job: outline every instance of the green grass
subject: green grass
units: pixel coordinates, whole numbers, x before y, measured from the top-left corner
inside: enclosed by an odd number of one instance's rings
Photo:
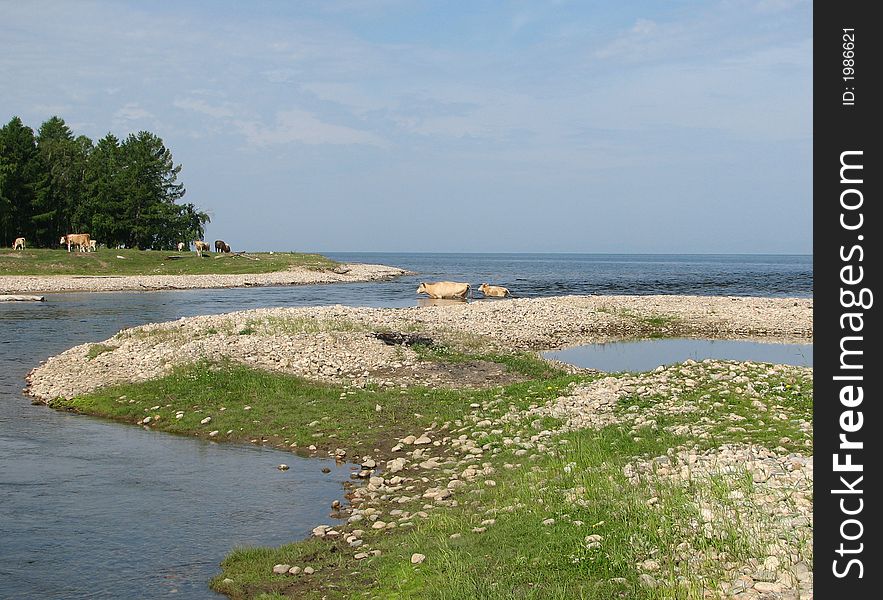
[[[517,457],[506,441],[560,426],[552,417],[515,419],[492,432],[474,422],[543,404],[565,393],[573,383],[588,383],[600,375],[566,375],[530,355],[470,354],[439,346],[416,347],[422,359],[446,361],[493,360],[532,378],[526,382],[484,389],[347,389],[230,364],[204,363],[181,368],[161,380],[111,388],[68,401],[56,401],[55,406],[132,422],[161,415],[150,427],[200,437],[219,429],[218,439],[259,441],[280,446],[316,444],[320,450],[346,447],[350,456],[368,454],[434,422],[454,436],[465,433],[488,450],[473,463],[495,469],[456,493],[459,506],[426,508],[427,518],[414,518],[380,534],[363,525],[365,546],[381,551],[381,555],[357,562],[346,543],[311,539],[275,548],[238,548],[225,559],[211,587],[234,598],[373,598],[447,600],[500,599],[593,599],[699,600],[721,581],[726,561],[740,563],[759,553],[736,519],[709,535],[696,530],[699,497],[726,509],[732,489],[751,490],[751,477],[698,479],[684,485],[661,479],[652,484],[632,485],[623,473],[626,465],[666,454],[670,448],[689,447],[701,452],[727,442],[779,445],[786,436],[785,447],[807,453],[808,434],[797,425],[812,415],[812,374],[792,370],[773,375],[767,367],[753,364],[740,372],[739,386],[751,383],[758,397],[739,394],[734,386],[709,377],[678,398],[693,412],[655,415],[658,427],[634,433],[627,424],[559,434],[546,441],[548,448]],[[642,414],[652,414],[666,398],[635,394],[620,401],[618,412],[636,405]],[[277,562],[320,569],[312,576],[271,575]],[[699,422],[706,416],[710,421],[704,437],[672,432],[671,426]],[[424,499],[394,506],[410,513],[424,510]],[[640,565],[649,559],[658,562],[650,583]],[[732,413],[742,417],[735,432],[723,418]],[[420,566],[410,565],[410,556],[417,551],[428,558]],[[486,519],[496,520],[484,533],[471,532]],[[590,535],[601,535],[598,546],[585,541]]]
[[[92,360],[98,356],[107,352],[111,352],[117,348],[117,346],[114,346],[102,344],[92,344],[87,352],[87,360]]]
[[[335,268],[339,263],[317,254],[294,253],[248,253],[252,259],[231,254],[206,254],[201,258],[193,252],[144,251],[128,249],[123,250],[102,248],[92,253],[69,252],[65,249],[28,249],[24,251],[13,251],[9,249],[0,249],[0,275],[102,275],[106,276],[137,275],[247,274],[267,273],[286,270],[292,267],[301,267],[320,270]]]
[[[297,377],[270,373],[233,364],[202,362],[180,368],[164,378],[141,383],[116,386],[71,399],[56,399],[51,406],[132,423],[151,415],[152,428],[174,433],[206,437],[212,431],[219,431],[218,439],[233,441],[259,440],[272,445],[305,447],[313,444],[321,448],[345,447],[352,452],[371,452],[378,444],[419,431],[433,422],[455,421],[468,412],[470,403],[492,401],[501,388],[481,390],[456,390],[415,387],[405,390],[373,387],[352,389],[309,381]],[[521,384],[508,387],[508,392],[530,400],[550,398],[561,392],[572,379],[565,376],[551,380],[541,387]],[[208,424],[200,424],[207,415],[213,417]],[[183,417],[176,418],[177,411],[183,411]]]

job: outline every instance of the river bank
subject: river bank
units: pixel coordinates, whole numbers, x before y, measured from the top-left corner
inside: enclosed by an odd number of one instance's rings
[[[248,441],[356,462],[353,484],[345,504],[332,509],[346,523],[315,528],[314,539],[279,548],[234,551],[212,587],[235,598],[268,592],[281,595],[338,597],[395,590],[404,597],[571,597],[589,593],[596,597],[672,598],[676,597],[811,598],[811,427],[811,369],[724,361],[690,362],[644,374],[611,376],[551,366],[531,353],[575,343],[625,337],[689,335],[812,340],[812,300],[670,297],[572,297],[475,303],[414,309],[362,309],[339,307],[256,310],[129,329],[99,344],[83,344],[49,360],[29,374],[30,394],[54,406],[214,440]]]
[[[0,276],[0,294],[30,293],[69,292],[145,291],[300,285],[378,281],[408,274],[406,270],[383,265],[361,264],[344,264],[321,270],[304,267],[291,267],[287,270],[264,273],[238,273],[167,275],[35,275]]]

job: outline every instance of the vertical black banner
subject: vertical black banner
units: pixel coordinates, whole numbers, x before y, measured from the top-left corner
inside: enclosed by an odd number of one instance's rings
[[[878,205],[881,168],[877,138],[882,107],[876,81],[880,71],[880,24],[871,15],[872,2],[816,2],[814,10],[814,376],[815,380],[814,587],[815,598],[867,599],[880,597],[883,581],[879,519],[881,507],[883,417],[880,410],[882,365],[879,359],[880,332],[877,302],[883,301],[879,291],[881,217]]]

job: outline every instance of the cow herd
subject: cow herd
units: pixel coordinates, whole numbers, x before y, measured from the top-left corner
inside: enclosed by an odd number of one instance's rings
[[[75,249],[80,252],[95,252],[98,247],[98,242],[91,238],[90,234],[86,233],[80,234],[68,234],[61,237],[59,243],[62,247],[66,246],[68,251],[71,252]],[[214,244],[215,252],[222,253],[231,253],[231,246],[222,240],[215,240]],[[193,242],[197,255],[201,257],[203,252],[209,252],[210,248],[209,244],[203,241],[198,240]],[[25,250],[27,241],[24,237],[19,237],[14,240],[12,250]],[[185,242],[178,242],[176,247],[179,253],[189,249],[189,244]]]
[[[471,298],[471,287],[469,283],[443,281],[432,283],[421,282],[417,290],[417,294],[426,294],[432,299],[445,299],[465,301],[469,295]],[[510,291],[504,287],[490,285],[485,283],[478,287],[485,297],[496,297],[500,298],[512,295]]]
[[[193,242],[197,255],[201,257],[204,252],[210,252],[210,245],[206,242],[199,240]],[[214,245],[215,252],[220,253],[231,253],[231,246],[222,240],[215,240]],[[179,251],[183,250],[184,242],[178,244]]]
[[[433,283],[421,282],[417,290],[417,294],[425,294],[432,299],[447,299],[464,301],[471,296],[472,289],[469,283],[442,281]],[[94,252],[97,248],[97,241],[90,238],[90,234],[68,234],[61,237],[60,242],[62,246],[66,245],[69,253],[75,246],[81,252]],[[482,283],[479,289],[486,298],[501,298],[513,295],[508,288]],[[197,240],[193,242],[197,256],[202,257],[203,253],[210,253],[210,246],[206,241]],[[231,253],[231,247],[222,240],[214,240],[214,250],[218,253]],[[24,237],[14,239],[13,250],[24,250],[26,246],[26,241]],[[181,252],[190,246],[184,242],[179,242],[176,249]]]

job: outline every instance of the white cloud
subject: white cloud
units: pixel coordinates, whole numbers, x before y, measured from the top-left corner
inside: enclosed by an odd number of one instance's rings
[[[184,98],[182,99],[176,99],[172,104],[176,107],[197,112],[218,119],[233,117],[235,113],[231,107],[227,106],[214,106],[200,99],[190,98]]]
[[[119,109],[114,113],[114,117],[119,120],[132,121],[142,120],[150,118],[155,118],[153,114],[142,107],[138,103],[130,102]]]
[[[268,126],[260,122],[236,120],[232,122],[247,139],[249,145],[261,147],[271,145],[294,143],[344,145],[357,144],[387,147],[389,143],[373,133],[344,126],[324,122],[309,112],[299,109],[293,109],[277,113],[275,125]]]

